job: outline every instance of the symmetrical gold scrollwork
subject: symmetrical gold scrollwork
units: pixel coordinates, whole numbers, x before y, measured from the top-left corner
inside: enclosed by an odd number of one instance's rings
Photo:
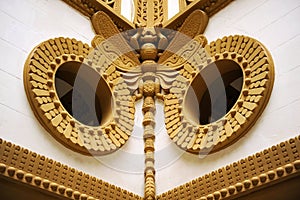
[[[110,153],[118,149],[128,140],[133,128],[135,107],[134,102],[143,96],[145,169],[145,199],[156,199],[155,189],[154,146],[155,135],[154,130],[155,98],[163,99],[165,106],[165,120],[167,131],[170,137],[180,148],[193,153],[208,153],[217,151],[231,144],[248,131],[258,118],[266,105],[271,94],[274,78],[273,61],[266,48],[256,40],[245,36],[230,36],[207,44],[206,38],[202,35],[208,23],[208,17],[223,5],[232,0],[200,1],[186,0],[181,5],[186,6],[185,12],[182,12],[173,19],[167,21],[167,1],[161,0],[135,0],[136,10],[135,25],[141,28],[122,35],[121,31],[133,29],[133,24],[128,22],[119,15],[119,11],[114,13],[110,7],[116,9],[116,4],[120,5],[120,0],[83,0],[78,3],[74,0],[64,0],[91,18],[96,35],[92,42],[93,49],[87,45],[74,39],[58,38],[47,40],[36,47],[29,56],[26,62],[24,72],[24,83],[28,99],[35,114],[43,126],[59,141],[69,148],[80,153],[98,155]],[[195,123],[186,114],[185,103],[188,90],[202,70],[206,69],[212,63],[229,60],[237,64],[242,71],[244,80],[241,93],[236,103],[226,115],[217,121],[205,125]],[[112,99],[112,108],[106,121],[96,127],[86,125],[73,117],[63,106],[58,96],[55,86],[55,75],[62,65],[71,62],[75,62],[84,64],[97,73],[109,88],[107,92]],[[160,30],[158,27],[180,31],[175,34],[167,34],[171,30]],[[136,52],[132,51],[131,47],[135,48]]]

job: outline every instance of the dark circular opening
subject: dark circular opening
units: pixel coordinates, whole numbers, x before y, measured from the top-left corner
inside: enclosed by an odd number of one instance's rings
[[[234,105],[238,99],[240,95],[242,89],[243,83],[243,72],[239,65],[235,62],[231,60],[221,60],[210,64],[206,67],[196,76],[188,90],[185,98],[184,109],[185,115],[189,115],[187,117],[197,123],[204,125],[214,122],[223,117]]]
[[[71,61],[65,63],[60,66],[56,72],[55,77],[55,85],[56,91],[61,102],[65,109],[77,120],[82,123],[86,125],[93,126],[98,126],[103,124],[107,122],[111,113],[112,106],[111,101],[112,96],[110,90],[108,86],[104,80],[97,72],[87,65],[75,61]]]

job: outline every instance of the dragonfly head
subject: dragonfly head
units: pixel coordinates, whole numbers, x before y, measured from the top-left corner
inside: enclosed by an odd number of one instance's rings
[[[158,51],[155,45],[151,43],[146,43],[142,45],[140,52],[141,59],[144,61],[147,60],[156,60],[158,52]]]

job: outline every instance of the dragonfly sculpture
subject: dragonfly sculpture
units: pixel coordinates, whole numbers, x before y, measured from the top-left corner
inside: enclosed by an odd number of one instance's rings
[[[24,83],[27,96],[31,106],[42,125],[59,141],[69,148],[84,154],[99,155],[107,154],[115,151],[124,145],[133,131],[135,108],[136,101],[143,98],[143,113],[145,165],[145,199],[155,199],[156,195],[155,188],[154,145],[155,135],[155,102],[157,98],[164,102],[165,121],[167,132],[171,139],[182,149],[191,153],[204,154],[217,151],[231,144],[243,135],[252,126],[265,107],[270,96],[274,79],[273,61],[267,49],[259,42],[254,39],[244,36],[233,36],[225,37],[209,44],[203,34],[208,22],[208,17],[203,11],[196,9],[188,14],[185,19],[180,18],[173,21],[173,30],[167,25],[163,25],[162,21],[150,13],[140,19],[151,18],[152,20],[136,21],[136,27],[122,32],[108,14],[102,11],[96,12],[91,19],[96,35],[92,42],[93,48],[88,45],[74,39],[62,38],[51,39],[40,44],[30,54],[25,64],[24,73]],[[73,86],[73,97],[78,83],[85,79],[86,85],[92,86],[96,94],[93,98],[100,100],[100,105],[93,108],[97,123],[89,124],[83,122],[76,117],[76,112],[84,112],[84,107],[64,104],[58,87],[59,79],[64,79],[68,84]],[[221,107],[221,112],[215,119],[201,120],[202,107],[198,107],[204,101],[204,111],[209,105],[214,111],[212,101],[216,101],[217,106]],[[237,98],[228,98],[227,88],[238,78],[242,80]],[[216,85],[220,85],[222,96],[216,96],[212,90]],[[204,93],[208,93],[210,104],[205,103]],[[230,107],[226,102],[230,100],[234,100]],[[222,76],[227,76],[226,80],[219,80]],[[80,71],[86,77],[80,77]],[[85,90],[81,96],[86,96]],[[95,106],[95,101],[90,104]]]
[[[144,121],[143,119],[144,133],[143,137],[145,144],[144,150],[146,155],[145,160],[146,167],[145,170],[145,199],[150,199],[155,197],[155,183],[154,152],[154,143],[155,135],[154,131],[155,119],[155,99],[164,100],[169,93],[176,78],[180,77],[178,69],[181,65],[173,67],[168,62],[174,63],[174,57],[171,55],[176,55],[176,59],[188,60],[192,54],[186,55],[177,55],[182,46],[190,46],[191,50],[203,49],[207,42],[205,37],[201,35],[207,24],[207,17],[204,12],[197,10],[192,13],[186,20],[181,27],[179,31],[170,30],[162,28],[160,23],[151,27],[140,27],[137,23],[138,28],[121,34],[107,14],[103,12],[98,12],[93,16],[92,21],[95,31],[97,34],[93,42],[95,48],[104,46],[103,40],[111,45],[110,47],[114,49],[120,47],[123,55],[130,59],[133,64],[130,68],[122,68],[123,64],[118,66],[121,76],[130,92],[136,100],[143,98],[143,105]]]

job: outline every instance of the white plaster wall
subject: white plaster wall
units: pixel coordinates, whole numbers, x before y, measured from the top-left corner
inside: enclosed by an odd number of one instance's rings
[[[227,149],[201,159],[194,155],[182,154],[170,140],[165,132],[163,121],[163,108],[159,104],[157,108],[156,144],[157,190],[158,194],[226,165],[299,134],[300,124],[300,91],[298,86],[300,82],[300,63],[297,59],[300,52],[300,28],[299,24],[300,14],[300,1],[296,0],[277,1],[273,0],[241,0],[235,1],[211,18],[205,34],[210,41],[229,35],[242,34],[251,36],[261,41],[270,50],[275,62],[276,74],[274,88],[269,104],[259,120],[246,136]],[[134,173],[143,168],[143,147],[141,122],[143,117],[138,112],[136,116],[136,123],[133,135],[122,149],[112,155],[96,159],[72,152],[54,140],[43,128],[35,118],[27,101],[23,86],[22,76],[24,63],[29,52],[39,43],[50,38],[63,36],[77,39],[89,44],[94,35],[89,20],[75,10],[59,0],[0,0],[0,105],[0,137],[36,152],[47,156],[75,168],[139,194],[143,196],[143,173]],[[141,111],[141,103],[138,103],[136,112]]]

